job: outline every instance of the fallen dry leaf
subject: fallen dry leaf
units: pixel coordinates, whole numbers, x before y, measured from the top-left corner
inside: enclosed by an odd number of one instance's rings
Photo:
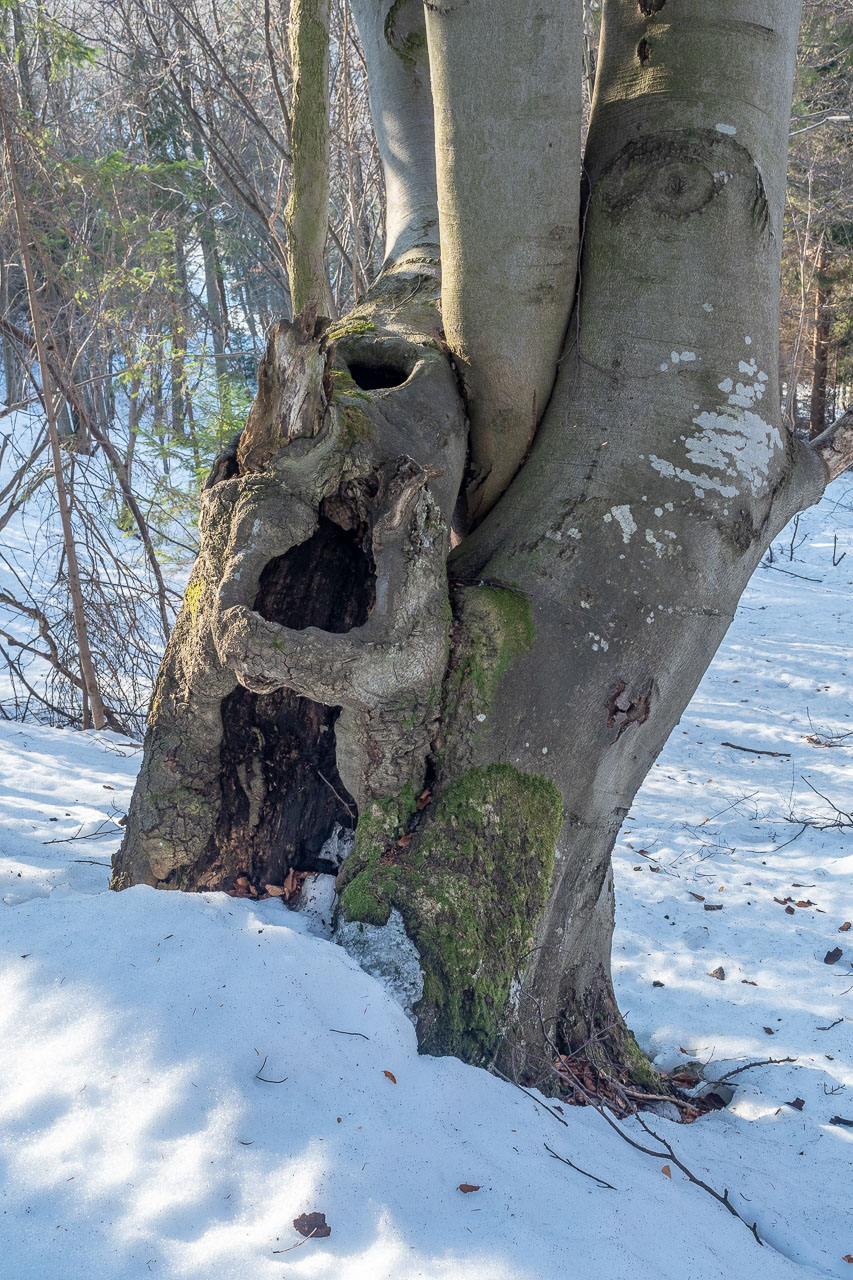
[[[691,897],[699,901],[703,901],[705,900],[703,895],[696,893],[692,891],[688,891]]]
[[[432,795],[431,789],[427,788],[418,796],[416,803],[416,807],[419,812],[425,809],[430,802]]]
[[[842,948],[836,947],[827,952],[824,958],[824,963],[828,965],[833,965],[842,957],[843,953]]]
[[[304,1237],[325,1238],[331,1235],[331,1228],[326,1222],[325,1214],[320,1212],[313,1212],[309,1214],[303,1214],[293,1220],[293,1226]]]
[[[283,896],[285,892],[284,888],[282,886],[270,884],[266,884],[264,887],[267,893],[273,896]]]
[[[387,1070],[384,1070],[383,1073],[386,1078],[393,1083],[396,1084],[397,1082],[395,1075],[391,1072]]]
[[[668,1164],[663,1166],[661,1170],[662,1174],[667,1177],[671,1179],[672,1178],[672,1174],[670,1166]]]
[[[768,1027],[765,1026],[763,1029],[766,1034],[771,1035],[775,1034],[772,1028]]]
[[[805,1100],[798,1097],[793,1100],[785,1104],[801,1112],[805,1104]]]
[[[816,905],[810,900],[800,900],[795,903],[798,908],[805,908]]]
[[[467,1183],[460,1183],[457,1189],[464,1194],[475,1192],[481,1189],[480,1185],[476,1185]]]
[[[795,909],[791,906],[785,906],[785,912],[792,915],[795,914]]]
[[[754,981],[745,979],[741,979],[742,984],[756,986],[758,984]]]
[[[843,1260],[848,1263],[853,1263],[853,1255],[848,1254],[843,1256]]]
[[[309,872],[297,872],[291,867],[283,883],[283,895],[287,903],[299,896],[304,882]]]
[[[851,922],[846,920],[840,927],[839,931],[845,932],[851,930]]]

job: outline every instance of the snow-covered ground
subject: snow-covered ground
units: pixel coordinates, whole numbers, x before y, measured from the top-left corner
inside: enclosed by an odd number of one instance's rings
[[[380,985],[277,901],[253,903],[224,896],[104,891],[140,752],[117,738],[0,722],[0,1273],[12,1280],[277,1280],[286,1276],[339,1280],[623,1280],[784,1280],[813,1275],[853,1278],[853,1130],[832,1120],[853,1117],[853,933],[839,930],[853,915],[851,828],[815,829],[853,807],[853,736],[851,625],[853,573],[853,484],[844,477],[799,524],[800,543],[789,560],[790,532],[777,541],[772,567],[760,567],[720,653],[638,798],[617,848],[618,919],[614,963],[620,1003],[640,1041],[664,1068],[699,1058],[710,1079],[759,1058],[795,1058],[794,1062],[745,1070],[730,1107],[685,1126],[650,1118],[686,1164],[755,1222],[765,1245],[676,1169],[633,1150],[591,1110],[549,1111],[508,1084],[454,1060],[417,1057],[413,1027]],[[332,1234],[304,1241],[292,1220],[324,1212]],[[545,1144],[607,1184],[603,1186],[551,1157]],[[725,744],[784,754],[750,754]],[[631,1120],[625,1132],[648,1141]]]

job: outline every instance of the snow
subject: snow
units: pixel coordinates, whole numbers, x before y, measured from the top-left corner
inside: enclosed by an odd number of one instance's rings
[[[591,1109],[554,1111],[483,1070],[416,1054],[414,1028],[386,990],[341,948],[314,933],[328,913],[328,881],[315,882],[315,913],[214,895],[105,890],[139,758],[139,748],[117,737],[0,721],[0,1241],[3,1274],[18,1280],[247,1280],[415,1280],[616,1280],[789,1280],[850,1275],[853,1231],[849,1210],[853,1130],[832,1123],[832,1116],[853,1117],[853,934],[838,930],[853,915],[851,831],[803,824],[830,821],[851,804],[851,693],[850,606],[853,565],[853,485],[844,477],[775,544],[772,564],[757,570],[728,637],[627,818],[615,852],[617,911],[614,968],[619,1001],[640,1042],[664,1069],[699,1058],[710,1078],[768,1056],[797,1061],[743,1071],[730,1106],[686,1126],[648,1117],[688,1166],[756,1222],[765,1245],[678,1171],[631,1148]],[[332,1235],[302,1242],[292,1219],[314,1211],[325,1213]],[[616,1189],[612,1191],[549,1156],[544,1144]],[[789,913],[774,898],[813,902]],[[823,956],[838,945],[844,955],[830,967]],[[791,755],[755,755],[722,743]]]

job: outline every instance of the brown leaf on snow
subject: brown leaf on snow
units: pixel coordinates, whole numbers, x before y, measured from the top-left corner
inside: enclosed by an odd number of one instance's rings
[[[672,1177],[671,1167],[667,1163],[667,1165],[662,1166],[661,1171],[663,1175],[671,1179]]]
[[[480,1190],[482,1186],[466,1183],[460,1183],[457,1189],[464,1194],[468,1194]]]
[[[795,914],[795,909],[791,906],[785,906],[785,912],[792,915]]]
[[[810,900],[800,900],[795,903],[798,908],[805,908],[816,905]]]
[[[835,947],[827,952],[824,958],[824,963],[828,965],[833,965],[842,957],[843,953],[842,949],[839,947]]]
[[[845,932],[851,930],[851,922],[846,920],[840,927],[839,931]]]
[[[766,1034],[771,1035],[775,1034],[772,1028],[768,1027],[765,1026],[763,1029]]]
[[[291,867],[283,883],[283,895],[287,903],[299,896],[308,872],[297,872]]]
[[[718,980],[725,980],[726,976],[724,968],[721,966],[717,966],[714,970],[709,972],[707,976],[710,976]]]
[[[742,984],[755,986],[759,985],[754,981],[746,979],[741,979]]]
[[[703,895],[696,893],[692,891],[688,891],[691,897],[698,901],[703,901],[705,900]]]
[[[843,1256],[843,1260],[848,1263],[853,1263],[853,1255],[848,1254]]]
[[[323,1238],[330,1236],[332,1230],[326,1221],[325,1214],[320,1212],[313,1212],[309,1214],[303,1214],[293,1220],[293,1226],[300,1234],[306,1237]]]
[[[393,1083],[396,1084],[397,1082],[395,1075],[391,1072],[387,1070],[384,1070],[383,1073],[386,1078]]]
[[[805,1100],[798,1097],[785,1104],[799,1111],[802,1111],[805,1104]]]

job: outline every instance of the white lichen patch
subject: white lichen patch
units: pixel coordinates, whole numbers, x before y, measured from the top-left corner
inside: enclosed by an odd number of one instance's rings
[[[692,423],[701,429],[697,435],[678,437],[684,442],[686,457],[693,466],[678,466],[666,459],[650,455],[651,466],[662,475],[681,480],[691,485],[696,496],[702,498],[707,492],[715,492],[726,498],[736,497],[746,484],[753,493],[759,493],[765,484],[773,456],[783,443],[778,429],[764,420],[755,410],[755,404],[764,397],[769,375],[759,370],[755,358],[739,361],[739,372],[751,381],[735,381],[730,377],[723,378],[717,385],[727,398],[727,405],[695,414]],[[660,545],[656,537],[650,538],[647,531],[646,539],[653,545]]]
[[[715,130],[721,133],[731,136],[735,136],[737,132],[736,126],[726,123],[717,123],[715,126]]]
[[[706,302],[702,304],[703,310],[710,314],[713,312],[713,306],[710,302]]]
[[[694,417],[693,423],[702,429],[698,434],[685,440],[685,451],[689,461],[700,470],[676,466],[667,460],[652,456],[649,461],[661,475],[679,479],[691,485],[696,496],[701,498],[708,492],[716,492],[726,498],[735,497],[743,486],[725,481],[722,477],[744,481],[753,493],[761,492],[767,477],[770,463],[775,453],[783,444],[777,428],[766,422],[753,410],[733,405],[722,411],[706,411]]]
[[[402,1007],[412,1022],[418,1023],[412,1007],[422,998],[424,983],[419,952],[406,933],[402,917],[397,909],[392,909],[387,924],[380,926],[357,922],[340,922],[335,934],[335,941],[347,951],[367,973],[378,979],[390,994]]]
[[[603,517],[604,523],[610,523],[613,519],[618,523],[622,531],[623,542],[627,544],[635,531],[636,533],[637,526],[631,514],[630,506],[626,505],[613,506]]]

